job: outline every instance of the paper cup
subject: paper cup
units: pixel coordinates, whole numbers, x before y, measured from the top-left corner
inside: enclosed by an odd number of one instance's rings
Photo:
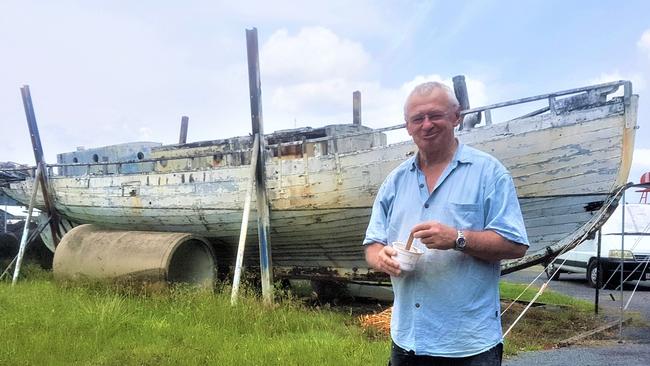
[[[393,242],[392,247],[397,250],[397,255],[393,257],[399,264],[402,271],[413,271],[419,258],[423,253],[421,250],[411,245],[410,251],[405,251],[406,244],[401,242]]]

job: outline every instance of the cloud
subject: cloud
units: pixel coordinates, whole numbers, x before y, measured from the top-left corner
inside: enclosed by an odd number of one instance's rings
[[[483,106],[488,104],[488,98],[486,92],[485,84],[481,81],[465,75],[465,80],[467,88],[467,92],[470,100],[470,107],[476,107]],[[425,82],[434,81],[441,82],[453,89],[453,83],[452,78],[443,78],[437,74],[432,74],[430,75],[417,75],[411,80],[403,84],[400,88],[405,98],[415,86]]]
[[[352,117],[352,92],[358,90],[362,92],[362,115],[363,123],[375,127],[401,123],[400,113],[403,96],[399,89],[384,88],[378,81],[357,81],[340,78],[317,82],[308,82],[279,87],[273,90],[273,96],[270,102],[271,113],[277,116],[282,115],[287,122],[298,121],[298,125],[317,124],[351,123]],[[287,128],[292,126],[283,126]]]
[[[378,81],[373,69],[372,56],[360,43],[341,37],[329,29],[322,27],[305,27],[293,34],[284,29],[275,32],[262,47],[261,56],[264,76],[262,81],[271,98],[266,98],[265,118],[274,128],[283,129],[307,125],[314,126],[339,123],[350,123],[352,118],[352,92],[358,90],[362,92],[362,122],[372,127],[381,127],[403,123],[403,103],[407,95],[416,85],[426,81],[440,81],[452,87],[451,77],[444,78],[436,74],[415,76],[410,80],[398,86],[385,86]],[[487,99],[484,83],[467,76],[466,81],[472,106],[486,105]]]
[[[416,85],[428,81],[440,81],[452,87],[451,78],[444,78],[436,74],[429,75],[416,75],[410,80],[396,87],[383,86],[379,81],[371,80],[358,81],[342,78],[338,78],[314,82],[307,82],[286,86],[281,86],[273,89],[268,115],[272,121],[283,120],[281,128],[308,125],[314,126],[338,123],[350,123],[352,119],[352,91],[359,90],[362,94],[362,123],[371,127],[384,127],[403,123],[403,103],[410,92]],[[486,105],[488,100],[485,84],[481,81],[470,77],[465,77],[472,106]]]
[[[4,55],[3,68],[12,72],[0,73],[0,108],[3,112],[3,131],[8,142],[0,146],[0,160],[33,161],[19,89],[22,84],[30,84],[36,114],[48,163],[55,161],[55,152],[69,151],[80,145],[92,147],[138,140],[149,140],[173,143],[177,141],[177,133],[181,115],[190,115],[189,140],[204,140],[246,134],[250,128],[244,35],[242,30],[229,45],[227,33],[222,29],[206,35],[175,26],[183,17],[173,17],[167,24],[156,23],[157,12],[141,18],[134,12],[77,5],[63,8],[59,5],[33,4],[0,3],[0,54]],[[181,40],[176,41],[176,33],[182,34]]]
[[[361,44],[348,39],[341,38],[332,31],[323,27],[304,27],[295,35],[290,35],[286,29],[279,30],[272,34],[261,50],[261,60],[265,78],[273,78],[291,83],[296,81],[344,78],[357,78],[364,75],[370,64],[370,55],[366,52]]]
[[[646,54],[649,59],[650,57],[650,29],[646,29],[643,33],[637,43],[637,48],[642,52]]]
[[[292,34],[284,28],[277,31],[262,45],[260,54],[263,86],[270,98],[266,98],[265,120],[270,122],[275,129],[282,129],[307,125],[316,126],[320,125],[351,122],[352,92],[359,89],[368,99],[367,91],[374,97],[385,94],[378,82],[371,80],[373,67],[370,55],[359,42],[341,37],[328,28],[322,27],[305,27]]]
[[[636,92],[645,90],[646,86],[646,81],[644,75],[640,73],[622,73],[617,70],[607,73],[602,73],[598,76],[591,79],[587,81],[588,86],[589,85],[599,84],[621,80],[628,80],[632,82],[633,86],[633,90],[636,94]],[[621,87],[614,95],[622,95],[623,91]]]
[[[320,25],[330,29],[337,29],[350,34],[369,35],[373,37],[388,38],[394,37],[397,28],[402,26],[401,22],[395,22],[396,18],[406,16],[411,11],[410,7],[400,3],[388,1],[362,0],[352,1],[343,0],[313,1],[278,0],[272,1],[226,1],[218,2],[205,0],[206,5],[198,16],[205,16],[206,10],[208,11],[208,19],[220,18],[223,14],[228,14],[230,18],[246,19],[247,24],[281,24],[286,27],[301,25]]]
[[[333,110],[341,108],[350,102],[351,89],[351,83],[345,79],[337,78],[315,82],[308,82],[285,86],[277,87],[273,92],[271,103],[276,108],[289,112],[298,112],[304,110],[312,111],[321,114],[329,110]]]
[[[148,127],[140,127],[138,130],[140,139],[145,141],[151,139],[152,131],[152,129]]]
[[[24,83],[30,84],[48,161],[54,161],[53,153],[72,150],[79,145],[92,147],[137,140],[176,142],[180,115],[190,115],[188,140],[203,140],[248,134],[250,124],[246,61],[242,32],[235,35],[225,30],[194,33],[175,12],[163,11],[144,18],[135,13],[122,11],[119,6],[98,13],[92,6],[75,6],[63,12],[56,6],[30,5],[32,23],[47,26],[55,19],[60,19],[45,35],[38,27],[27,28],[25,32],[9,32],[18,26],[22,7],[9,8],[0,13],[0,29],[8,42],[0,42],[0,53],[22,57],[6,57],[6,68],[16,71],[0,75],[0,110],[6,111],[5,120],[9,123],[7,143],[0,148],[4,160],[32,161],[18,87]],[[450,78],[437,75],[420,75],[405,83],[386,84],[382,82],[377,55],[381,50],[364,47],[363,38],[371,48],[374,42],[385,43],[400,35],[386,19],[396,18],[400,10],[354,5],[336,0],[333,5],[317,5],[311,13],[289,14],[290,21],[260,44],[265,130],[269,132],[279,129],[352,122],[352,91],[362,91],[363,123],[372,127],[382,127],[402,123],[402,104],[411,87],[417,82],[434,79],[451,83]],[[486,104],[485,84],[467,77],[471,106]],[[213,24],[215,19],[194,9],[187,18],[200,24]],[[366,14],[357,22],[343,21],[351,8],[355,15]],[[245,13],[252,10],[238,3],[233,6]],[[299,22],[322,25],[297,28]],[[257,9],[254,13],[265,19],[269,14]],[[324,14],[332,15],[328,21],[318,21]],[[218,7],[209,11],[231,14]],[[276,8],[268,11],[285,14]]]
[[[645,171],[650,171],[650,148],[636,148],[634,151],[634,155],[633,162],[634,166],[639,169],[645,169]]]

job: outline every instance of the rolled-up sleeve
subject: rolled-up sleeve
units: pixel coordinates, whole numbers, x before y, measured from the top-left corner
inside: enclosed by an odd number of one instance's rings
[[[495,232],[504,238],[512,242],[527,245],[529,244],[523,219],[513,180],[507,172],[498,176],[494,183],[488,186],[484,207],[485,211],[485,230],[490,230]]]
[[[374,202],[369,223],[363,243],[365,245],[375,243],[387,244],[388,240],[388,217],[390,210],[390,206],[392,203],[392,196],[395,192],[391,192],[390,185],[390,179],[386,179],[380,188]]]

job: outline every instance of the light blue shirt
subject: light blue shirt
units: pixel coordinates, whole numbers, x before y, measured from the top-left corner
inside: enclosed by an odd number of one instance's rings
[[[502,341],[499,289],[500,264],[487,262],[458,251],[428,249],[416,240],[415,244],[424,251],[413,272],[403,273],[398,277],[391,277],[395,297],[391,323],[391,337],[397,345],[418,355],[453,357],[466,357],[486,351]],[[452,161],[442,174],[431,194],[429,194],[424,173],[420,170],[416,155],[404,162],[388,175],[378,192],[363,245],[374,243],[390,244],[396,241],[406,241],[412,228],[419,223],[433,220],[461,230],[478,231],[490,230],[513,242],[529,245],[522,216],[512,178],[500,162],[488,154],[459,143]]]

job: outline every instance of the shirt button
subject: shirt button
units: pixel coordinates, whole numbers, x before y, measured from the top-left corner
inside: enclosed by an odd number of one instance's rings
[[[424,187],[424,184],[419,184],[419,187],[422,188]]]
[[[429,204],[427,202],[424,206],[425,208],[429,208]]]
[[[419,308],[420,306],[419,302],[418,304],[417,302],[415,305],[416,308]]]

